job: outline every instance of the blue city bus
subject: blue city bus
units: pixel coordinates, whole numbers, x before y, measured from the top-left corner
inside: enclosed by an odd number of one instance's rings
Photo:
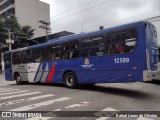
[[[5,77],[7,81],[17,80],[16,81],[17,84],[22,84],[26,82],[55,83],[64,83],[66,87],[71,88],[76,88],[80,84],[112,83],[139,82],[147,81],[151,81],[155,78],[159,77],[160,74],[157,63],[158,63],[158,45],[157,32],[155,27],[151,23],[144,21],[140,21],[138,22],[132,23],[111,28],[98,30],[93,32],[87,33],[76,34],[51,40],[45,43],[18,49],[6,52],[4,56],[5,62]]]

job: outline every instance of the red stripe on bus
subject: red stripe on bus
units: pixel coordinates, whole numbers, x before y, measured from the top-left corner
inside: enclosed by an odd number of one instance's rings
[[[47,82],[49,83],[53,81],[52,80],[55,74],[55,65],[53,64],[51,69],[50,70],[49,74],[47,78]]]

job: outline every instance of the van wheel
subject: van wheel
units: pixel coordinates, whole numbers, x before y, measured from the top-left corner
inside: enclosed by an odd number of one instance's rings
[[[77,76],[72,72],[69,72],[65,74],[64,77],[64,83],[67,88],[69,88],[73,89],[77,88],[78,84]]]
[[[20,85],[24,83],[21,81],[21,76],[18,74],[16,74],[15,77],[16,82],[19,86]]]

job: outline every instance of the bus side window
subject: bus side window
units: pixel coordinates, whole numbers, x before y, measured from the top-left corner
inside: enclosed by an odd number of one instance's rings
[[[81,57],[90,57],[95,56],[95,54],[94,50],[95,52],[94,48],[93,43],[90,38],[88,38],[81,41]]]
[[[132,53],[134,50],[137,43],[136,29],[134,28],[130,28],[130,29],[119,31],[114,33],[108,34],[106,38],[107,38],[106,43],[107,43],[106,48],[106,54],[108,55],[113,54],[117,54]],[[115,36],[117,37],[114,37]]]
[[[59,60],[60,58],[60,45],[55,45],[53,46],[52,47],[52,52],[53,50],[52,55],[52,60]]]
[[[53,51],[52,50],[52,46],[47,46],[46,49],[46,59],[44,60],[49,61],[53,60],[52,59],[52,55]]]
[[[44,48],[42,47],[43,48],[39,48],[33,49],[34,62],[36,63],[41,62],[43,62],[45,60],[44,57]]]
[[[62,44],[61,47],[61,59],[70,59],[77,58],[79,55],[79,49],[78,51],[79,46],[79,42],[77,41],[73,41],[75,42],[70,42]]]
[[[71,50],[69,52],[70,59],[74,58],[78,58],[79,56],[79,42],[77,41],[69,43],[71,44]]]
[[[93,55],[98,56],[103,56],[104,54],[104,41],[103,36],[96,36],[98,37],[91,38],[92,43],[93,41],[94,50],[92,51],[96,52],[91,56],[95,56]]]
[[[114,33],[107,35],[106,39],[107,37],[106,41],[107,45],[106,46],[106,54],[109,55],[115,54],[116,48],[115,47],[115,43],[119,40],[115,39],[119,37],[116,37],[115,33]]]
[[[136,29],[131,29],[122,34],[122,39],[124,40],[125,46],[125,53],[133,53],[133,52],[135,49],[137,42]]]
[[[32,61],[32,57],[31,50],[25,50],[23,51],[22,52],[22,62],[23,64],[27,63],[31,63]]]
[[[13,65],[20,64],[21,64],[21,51],[17,51],[19,52],[14,52],[12,55],[13,61]]]

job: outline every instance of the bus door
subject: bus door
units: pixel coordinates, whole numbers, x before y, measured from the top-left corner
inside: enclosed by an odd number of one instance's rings
[[[159,62],[158,53],[158,44],[157,35],[157,31],[155,27],[151,24],[149,24],[146,29],[146,53],[147,65],[147,69],[150,70],[154,71],[158,69],[158,60]]]
[[[5,70],[5,76],[6,80],[13,80],[12,77],[12,70],[11,57],[11,53],[6,53],[4,56]]]

